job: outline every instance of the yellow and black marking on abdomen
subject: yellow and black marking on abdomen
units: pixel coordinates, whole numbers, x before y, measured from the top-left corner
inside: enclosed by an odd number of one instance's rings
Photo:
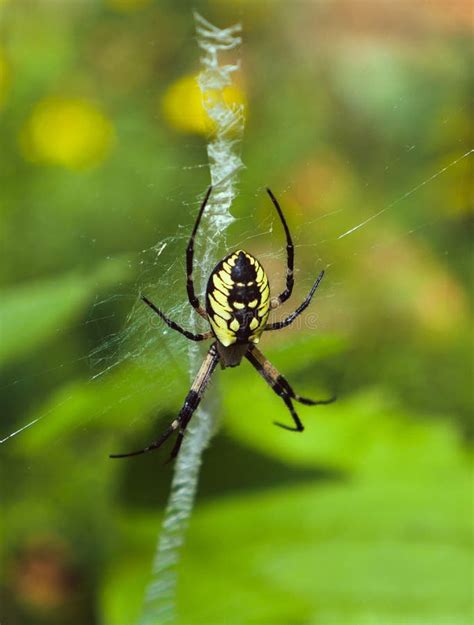
[[[214,269],[209,279],[206,291],[206,307],[211,327],[217,339],[223,346],[227,347],[233,344],[258,343],[268,318],[270,303],[270,297],[268,280],[263,268],[255,258],[246,252],[239,250],[224,258]]]

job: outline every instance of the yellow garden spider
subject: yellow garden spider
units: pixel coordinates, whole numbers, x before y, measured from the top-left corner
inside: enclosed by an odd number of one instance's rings
[[[170,460],[176,457],[181,446],[186,428],[204,393],[212,374],[219,362],[222,368],[239,366],[243,356],[247,359],[288,407],[294,422],[294,427],[277,422],[275,424],[287,430],[300,432],[305,429],[294,408],[292,400],[308,405],[330,404],[334,399],[314,401],[297,395],[286,380],[256,347],[263,331],[279,330],[290,325],[308,306],[324,274],[320,273],[303,303],[284,320],[267,324],[269,311],[278,307],[289,298],[293,290],[294,248],[288,226],[278,202],[271,191],[267,191],[277,211],[286,234],[287,266],[285,290],[277,297],[270,298],[269,285],[265,271],[257,259],[243,250],[238,250],[228,255],[216,265],[209,278],[206,290],[206,310],[201,306],[194,290],[193,273],[194,241],[202,216],[212,190],[210,186],[201,205],[186,252],[187,278],[187,292],[190,303],[197,312],[210,323],[211,331],[195,334],[183,328],[171,320],[148,299],[142,295],[142,300],[171,328],[193,341],[202,341],[212,337],[216,339],[211,346],[200,368],[177,417],[156,441],[143,449],[128,453],[110,455],[111,459],[138,455],[157,449],[178,429],[178,436],[171,453]]]

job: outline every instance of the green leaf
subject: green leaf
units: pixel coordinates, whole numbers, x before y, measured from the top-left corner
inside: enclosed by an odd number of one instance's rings
[[[1,293],[0,314],[0,324],[2,339],[0,343],[0,365],[23,356],[47,343],[55,334],[80,316],[89,301],[103,289],[125,278],[129,270],[125,263],[108,261],[91,274],[85,275],[78,273],[69,274],[41,281],[37,281],[5,290]]]
[[[225,394],[225,425],[229,433],[239,441],[267,455],[301,467],[328,467],[371,475],[395,476],[415,471],[419,472],[443,474],[457,469],[462,461],[459,436],[452,425],[442,422],[424,422],[410,415],[403,414],[401,408],[380,390],[370,389],[327,406],[296,406],[305,427],[304,432],[289,432],[273,425],[273,420],[291,424],[291,418],[281,400],[263,387],[259,388],[246,379],[238,381],[246,390],[245,395],[238,391],[238,387],[227,386]],[[310,394],[306,388],[301,388],[302,394]]]
[[[100,592],[101,608],[104,615],[102,622],[117,625],[131,625],[137,623],[145,596],[145,589],[148,578],[148,572],[144,569],[142,560],[129,558],[121,561],[119,565],[114,567],[106,576],[104,585]]]
[[[307,406],[295,403],[295,407],[305,427],[304,433],[290,432],[274,426],[275,421],[292,424],[291,416],[283,402],[256,373],[253,368],[244,363],[240,368],[232,370],[232,376],[223,376],[224,387],[223,398],[224,427],[238,441],[271,457],[301,467],[324,467],[370,475],[397,476],[415,471],[430,474],[443,474],[447,471],[455,471],[463,461],[458,434],[452,424],[431,419],[423,420],[405,412],[402,406],[383,388],[370,388],[348,397],[340,397],[331,405]],[[319,387],[317,378],[312,379],[316,360],[343,349],[343,342],[320,337],[293,345],[282,345],[276,350],[268,350],[268,356],[302,396],[320,399],[330,397],[330,390]]]
[[[472,598],[470,586],[471,559],[467,544],[470,539],[471,509],[470,480],[466,472],[459,472],[456,480],[442,486],[432,479],[390,483],[383,491],[379,485],[356,484],[322,487],[316,485],[239,498],[212,506],[196,515],[188,539],[188,548],[182,563],[178,602],[182,624],[221,623],[240,625],[256,623],[326,625],[338,623],[417,624],[468,623]]]
[[[29,417],[31,421],[38,417],[39,421],[21,434],[21,451],[28,454],[39,453],[55,441],[66,442],[65,436],[74,436],[78,429],[87,434],[87,428],[101,431],[112,428],[111,432],[129,434],[131,427],[134,435],[150,426],[150,418],[156,420],[156,416],[166,410],[179,409],[179,403],[176,399],[183,382],[172,367],[168,368],[162,365],[156,369],[145,368],[136,362],[132,361],[118,366],[115,370],[100,378],[73,382],[62,387],[52,395],[48,402]],[[119,443],[125,445],[131,443]]]
[[[444,481],[427,477],[387,482],[383,488],[373,482],[319,483],[251,495],[237,496],[198,508],[192,520],[178,573],[178,625],[252,625],[256,623],[278,625],[332,625],[341,623],[353,625],[446,625],[469,625],[472,603],[471,588],[471,483],[470,476],[464,468],[452,479],[446,477]],[[146,574],[151,568],[152,551],[161,522],[153,515],[138,519],[134,514],[123,529],[128,534],[126,554],[107,573],[102,594],[103,622],[125,625],[135,622],[143,600]]]
[[[261,346],[265,353],[272,361],[275,360],[281,370],[290,371],[297,369],[311,368],[318,362],[328,357],[339,354],[347,349],[348,343],[347,338],[334,334],[310,334],[302,335],[294,334],[291,340],[286,340],[275,344],[271,344],[270,348]],[[266,340],[268,335],[264,335]]]

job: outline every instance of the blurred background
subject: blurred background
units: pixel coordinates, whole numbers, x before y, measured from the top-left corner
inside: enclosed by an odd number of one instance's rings
[[[307,430],[298,436],[271,425],[289,417],[283,404],[248,365],[216,373],[209,394],[222,426],[204,457],[199,495],[179,567],[178,608],[180,625],[459,625],[472,622],[472,484],[469,471],[472,433],[472,243],[472,143],[472,6],[470,2],[249,1],[93,0],[0,0],[0,72],[2,279],[1,315],[2,415],[1,621],[9,625],[133,625],[139,615],[174,466],[162,466],[167,451],[122,461],[110,461],[108,454],[144,447],[175,416],[189,387],[187,340],[151,320],[137,298],[142,290],[175,319],[189,326],[191,311],[186,302],[184,250],[202,194],[209,184],[206,144],[209,128],[195,81],[200,64],[192,16],[194,7],[219,27],[243,22],[242,66],[228,100],[247,105],[239,196],[232,210],[236,220],[227,234],[204,232],[197,246],[201,253],[210,237],[219,236],[222,252],[242,246],[262,260],[275,292],[284,285],[284,234],[263,188],[269,185],[280,200],[296,242],[296,289],[280,316],[299,305],[321,268],[325,277],[306,316],[285,331],[265,335],[261,348],[301,395],[320,398],[338,394],[334,405],[298,408]]]

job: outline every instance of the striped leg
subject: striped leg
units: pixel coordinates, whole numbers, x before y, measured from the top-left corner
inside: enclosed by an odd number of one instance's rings
[[[285,231],[287,244],[286,246],[287,258],[286,289],[276,298],[272,298],[271,307],[276,308],[288,299],[291,295],[294,283],[294,248],[289,229],[279,203],[273,194],[271,190],[267,188],[267,191],[278,213]]]
[[[202,317],[207,318],[207,313],[200,305],[199,301],[195,293],[193,277],[194,242],[197,231],[204,211],[212,191],[212,186],[210,186],[202,203],[199,212],[187,247],[186,254],[187,284],[187,288],[188,298],[190,303]]]
[[[304,427],[295,410],[292,401],[293,400],[306,405],[322,405],[331,403],[335,401],[335,397],[325,400],[313,400],[297,395],[287,381],[256,347],[251,346],[246,354],[246,357],[278,396],[282,398],[289,410],[295,424],[295,428],[278,422],[273,422],[278,426],[291,431],[303,431]]]
[[[170,319],[147,298],[144,295],[140,298],[171,328],[179,332],[189,339],[195,341],[201,341],[209,338],[212,336],[212,332],[210,332],[195,334],[189,331],[184,329],[178,324]]]
[[[172,450],[169,460],[174,459],[178,454],[184,435],[187,426],[192,416],[199,404],[209,382],[211,376],[219,360],[216,344],[214,343],[211,347],[198,372],[178,416],[169,426],[158,439],[143,449],[136,451],[127,453],[110,455],[111,458],[121,458],[140,455],[159,448],[177,429],[178,431],[178,436],[175,444]]]
[[[278,330],[288,326],[307,308],[310,303],[315,292],[324,275],[324,271],[321,272],[312,287],[308,295],[301,305],[291,314],[285,319],[281,321],[267,324],[264,331]]]

